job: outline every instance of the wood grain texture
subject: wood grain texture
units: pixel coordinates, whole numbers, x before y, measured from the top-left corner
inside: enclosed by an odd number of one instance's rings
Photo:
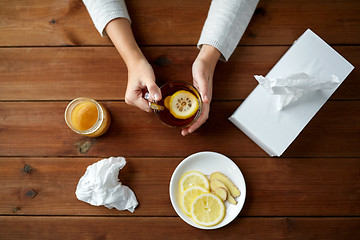
[[[165,235],[167,239],[240,239],[327,239],[332,240],[342,239],[355,240],[360,237],[358,227],[360,222],[360,218],[300,218],[292,217],[284,218],[280,217],[264,218],[239,218],[228,226],[217,230],[207,231],[196,229],[183,222],[180,218],[168,217],[141,218],[135,217],[100,217],[96,218],[82,217],[77,218],[65,217],[0,217],[0,239],[23,239],[24,235],[28,239],[120,239],[163,239]]]
[[[80,96],[85,96],[100,100],[124,100],[127,81],[127,69],[120,56],[113,47],[59,47],[54,48],[0,48],[0,100],[70,100]],[[213,98],[217,100],[238,100],[245,99],[258,84],[252,75],[266,75],[286,51],[288,47],[247,46],[237,48],[229,62],[225,63],[219,62],[215,72]],[[194,47],[144,47],[143,51],[153,67],[159,87],[166,81],[181,80],[192,82],[191,66],[199,51]],[[356,67],[335,93],[331,99],[352,100],[360,100],[360,70]],[[334,48],[355,66],[360,65],[360,46],[343,46]]]
[[[360,17],[358,13],[360,9],[360,4],[358,0],[314,1],[310,0],[296,1],[277,0],[269,1],[261,1],[240,43],[244,45],[289,45],[309,27],[331,44],[357,44],[360,40]],[[110,41],[106,38],[102,38],[95,28],[81,0],[46,0],[16,1],[6,0],[0,2],[0,13],[1,17],[0,26],[0,46],[41,46],[88,45],[111,45]],[[142,45],[196,45],[210,4],[209,0],[194,1],[190,0],[178,1],[156,0],[149,1],[137,0],[127,1],[127,3],[136,39]]]
[[[200,129],[186,137],[180,136],[180,130],[166,127],[151,113],[146,113],[124,102],[127,74],[125,65],[107,37],[101,37],[95,28],[81,0],[2,0],[0,6],[0,239],[229,239],[360,239],[360,96],[360,46],[360,0],[301,0],[297,1],[277,0],[261,0],[239,45],[227,63],[219,62],[215,71],[213,99],[209,119]],[[257,85],[252,75],[266,75],[291,45],[307,28],[311,29],[354,65],[355,69],[310,122],[280,158],[271,158],[227,119]],[[188,225],[178,217],[171,204],[169,196],[169,181],[174,170],[185,157],[200,151],[214,151],[229,156],[241,170],[245,178],[247,189],[245,204],[239,216],[229,225],[215,231],[202,231]],[[158,84],[173,80],[192,81],[191,66],[199,51],[196,46],[211,0],[132,0],[127,2],[136,39],[155,72]],[[77,183],[89,165],[109,156],[125,156],[128,163],[119,175],[120,181],[135,191],[139,204],[134,213],[92,206],[78,200],[75,195]],[[82,137],[72,132],[64,122],[64,110],[70,100],[82,96],[98,99],[110,110],[112,118],[110,129],[104,136],[94,139]]]
[[[0,214],[11,215],[60,215],[79,216],[83,215],[106,216],[177,216],[171,204],[169,194],[169,183],[172,173],[183,158],[174,157],[166,158],[127,158],[127,165],[120,171],[119,178],[122,183],[130,187],[136,194],[139,204],[134,213],[126,211],[110,210],[104,207],[95,207],[78,200],[75,195],[76,186],[80,178],[86,171],[86,167],[100,160],[100,158],[9,158],[1,157],[0,162],[0,191],[3,195],[0,199]],[[244,176],[247,188],[245,204],[239,216],[347,216],[351,217],[360,216],[360,191],[359,180],[360,158],[289,158],[285,159],[269,158],[231,158],[241,169]],[[121,156],[120,152],[115,156]]]
[[[82,137],[72,132],[65,123],[63,115],[68,102],[0,102],[0,109],[2,120],[0,124],[0,156],[109,156],[121,154],[125,156],[186,156],[192,153],[209,149],[230,156],[254,157],[259,156],[266,157],[266,153],[239,130],[227,119],[241,103],[240,101],[220,102],[214,101],[211,107],[211,113],[207,123],[191,135],[184,137],[180,135],[180,130],[167,127],[160,122],[152,113],[146,113],[123,102],[102,102],[110,110],[112,117],[112,123],[108,132],[100,138],[92,139]],[[359,146],[360,132],[359,117],[360,101],[333,101],[326,104],[286,151],[283,157],[360,157]],[[89,146],[84,151],[83,146]]]

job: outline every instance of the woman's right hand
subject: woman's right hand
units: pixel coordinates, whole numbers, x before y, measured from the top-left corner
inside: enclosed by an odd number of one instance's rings
[[[148,101],[153,101],[153,100],[157,101],[161,100],[161,92],[158,86],[156,85],[154,72],[151,66],[145,58],[142,58],[133,63],[135,64],[128,65],[128,80],[126,92],[125,97],[125,101],[127,104],[136,106],[144,111],[150,112],[151,110],[149,106]],[[146,92],[149,92],[150,95],[148,100],[143,99]]]
[[[144,94],[149,91],[150,94],[149,101],[157,100],[156,101],[161,100],[161,92],[159,88],[155,83],[155,77],[153,69],[144,56],[136,42],[131,29],[130,22],[124,18],[118,18],[109,22],[105,28],[106,31],[119,53],[122,57],[128,69],[128,80],[125,98],[126,103],[136,106],[145,111],[150,112],[151,110],[149,106],[148,101],[144,99]]]

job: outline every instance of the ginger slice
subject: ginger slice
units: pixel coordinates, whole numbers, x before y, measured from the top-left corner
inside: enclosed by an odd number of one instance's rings
[[[216,179],[224,183],[224,184],[227,188],[232,196],[235,198],[239,196],[241,194],[239,190],[231,180],[223,174],[219,172],[213,172],[210,177],[210,181]]]
[[[226,188],[220,187],[214,190],[214,194],[218,196],[218,197],[224,201],[226,201],[228,193],[229,192],[225,189]]]
[[[216,190],[220,188],[222,188],[226,190],[227,192],[227,196],[226,200],[230,203],[236,205],[237,203],[235,199],[230,193],[228,189],[225,185],[224,183],[217,179],[212,179],[214,180],[210,180],[210,187],[211,191],[215,193]]]

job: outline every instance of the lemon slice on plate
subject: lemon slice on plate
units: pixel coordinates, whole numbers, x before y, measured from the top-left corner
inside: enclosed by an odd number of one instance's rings
[[[221,222],[223,219],[225,215],[225,206],[223,202],[220,198],[215,195],[211,193],[206,193],[200,195],[193,200],[191,207],[191,215],[194,221],[200,225],[208,227],[213,226]]]
[[[176,92],[171,96],[169,106],[170,112],[175,118],[182,119],[186,119],[192,117],[197,111],[199,107],[198,99],[191,93],[189,91],[181,90]]]
[[[184,193],[185,190],[190,187],[194,186],[198,186],[202,187],[208,191],[209,191],[210,186],[209,185],[209,181],[206,176],[199,172],[195,171],[192,171],[185,173],[181,178],[179,182],[180,190],[181,193]]]
[[[187,215],[191,217],[191,208],[193,200],[200,195],[206,193],[210,193],[205,188],[198,186],[192,186],[194,187],[187,188],[181,196],[181,197],[180,201],[183,212]]]

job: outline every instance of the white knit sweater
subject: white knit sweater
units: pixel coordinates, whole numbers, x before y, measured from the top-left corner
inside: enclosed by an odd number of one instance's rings
[[[197,45],[200,49],[203,44],[212,45],[221,52],[221,60],[228,61],[228,60],[239,42],[253,14],[259,0],[212,0],[208,15],[202,30],[200,38]],[[83,0],[84,3],[93,21],[95,26],[102,36],[106,35],[104,30],[107,23],[116,18],[127,18],[130,22],[130,18],[124,0]]]

